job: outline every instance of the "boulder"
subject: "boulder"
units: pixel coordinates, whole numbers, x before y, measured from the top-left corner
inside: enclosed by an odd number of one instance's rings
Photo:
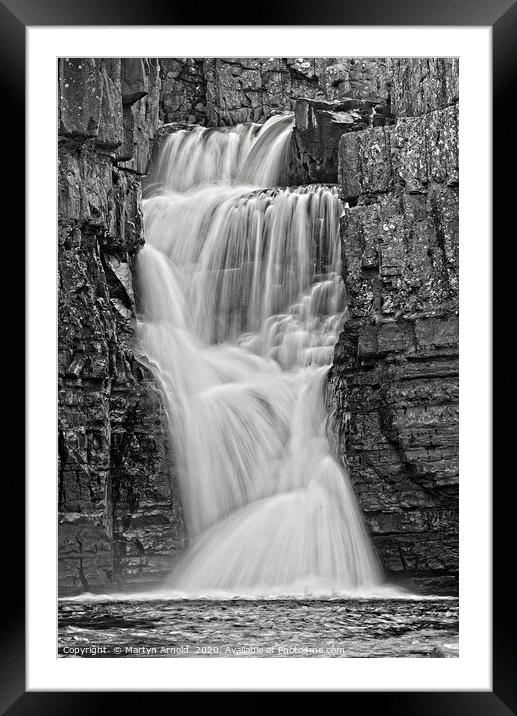
[[[288,148],[284,181],[287,185],[314,183],[336,183],[338,178],[338,149],[341,137],[346,134],[358,132],[374,125],[374,117],[378,123],[385,124],[391,121],[389,111],[381,113],[385,106],[376,101],[347,98],[331,102],[321,100],[301,99],[296,102],[295,113],[295,123]]]

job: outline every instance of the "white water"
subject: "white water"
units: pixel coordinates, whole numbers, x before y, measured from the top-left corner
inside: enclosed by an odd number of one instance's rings
[[[253,594],[324,594],[362,592],[380,585],[380,574],[346,473],[331,455],[326,435],[323,384],[344,311],[338,231],[340,204],[334,189],[322,186],[276,189],[293,117],[280,115],[262,125],[243,125],[227,131],[199,129],[175,133],[167,139],[158,167],[159,191],[144,201],[145,245],[138,259],[139,296],[142,315],[139,331],[140,349],[156,369],[168,397],[175,463],[190,546],[175,568],[168,586],[172,592],[193,595],[212,593]]]

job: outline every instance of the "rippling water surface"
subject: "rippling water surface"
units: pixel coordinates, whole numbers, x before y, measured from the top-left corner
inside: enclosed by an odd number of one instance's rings
[[[194,657],[209,658],[244,657],[458,657],[458,599],[293,600],[173,600],[121,599],[62,600],[59,606],[59,655],[65,657]]]

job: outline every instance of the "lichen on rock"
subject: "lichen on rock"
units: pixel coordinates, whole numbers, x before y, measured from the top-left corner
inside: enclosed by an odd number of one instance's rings
[[[167,420],[160,390],[149,368],[139,362],[134,343],[135,303],[132,279],[132,265],[142,242],[141,177],[147,170],[152,138],[157,124],[158,102],[158,64],[153,60],[60,59],[59,70],[60,102],[59,161],[59,354],[58,369],[59,391],[58,443],[59,473],[59,593],[104,590],[132,582],[151,583],[167,574],[173,554],[184,542],[181,514],[169,453]],[[129,111],[133,119],[129,148],[122,162],[120,149],[127,138],[125,117]]]
[[[449,73],[455,64],[445,60],[429,63],[436,73],[425,81],[441,89],[433,94],[429,86],[416,88],[423,62],[397,59],[392,84],[392,108],[417,116],[399,116],[395,124],[342,135],[339,146],[339,192],[347,204],[341,222],[343,273],[348,299],[348,317],[336,347],[328,384],[329,426],[337,453],[348,465],[353,485],[388,577],[429,593],[458,593],[458,218],[458,112],[453,93],[443,89],[451,86]]]

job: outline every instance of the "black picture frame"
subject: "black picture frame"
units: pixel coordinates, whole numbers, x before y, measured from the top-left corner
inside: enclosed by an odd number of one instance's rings
[[[512,164],[510,153],[515,153],[515,142],[509,141],[512,130],[508,115],[516,66],[517,4],[510,0],[471,1],[433,0],[425,4],[412,0],[368,0],[340,2],[321,0],[317,3],[301,0],[295,5],[264,2],[259,6],[253,5],[249,23],[244,19],[242,6],[237,9],[228,4],[202,8],[160,0],[151,4],[136,0],[91,0],[80,2],[68,0],[0,0],[0,75],[2,79],[4,110],[2,117],[6,148],[3,165],[4,197],[9,197],[9,213],[16,211],[18,218],[9,241],[23,249],[22,233],[24,170],[23,128],[25,123],[25,32],[27,26],[108,25],[192,25],[202,15],[204,25],[292,25],[491,26],[493,33],[493,157],[494,161],[493,234],[503,237],[505,213],[515,202],[515,182],[505,181],[505,168]],[[511,629],[514,595],[508,575],[508,546],[514,542],[514,501],[509,498],[507,481],[513,481],[512,470],[498,475],[493,484],[494,515],[493,546],[493,692],[346,692],[343,708],[356,708],[352,701],[359,701],[362,709],[378,710],[385,714],[501,714],[517,713],[517,670],[515,630]],[[93,713],[99,709],[149,710],[151,693],[129,693],[130,703],[122,706],[120,692],[26,692],[25,677],[24,540],[19,517],[15,537],[4,555],[3,573],[6,602],[3,611],[0,659],[0,712],[15,716],[30,714],[46,715]],[[25,502],[23,480],[9,469],[8,500],[20,513]],[[510,443],[510,426],[501,418],[494,427],[494,446],[504,450]],[[494,307],[502,316],[508,303],[503,290],[494,296]],[[499,340],[502,355],[510,361],[508,342],[502,336]],[[260,692],[252,702],[258,710],[266,694]],[[210,694],[212,709],[223,697],[218,694]],[[311,698],[308,693],[304,697],[306,708],[310,708]],[[512,261],[505,249],[500,261]],[[9,160],[7,148],[13,153]]]

